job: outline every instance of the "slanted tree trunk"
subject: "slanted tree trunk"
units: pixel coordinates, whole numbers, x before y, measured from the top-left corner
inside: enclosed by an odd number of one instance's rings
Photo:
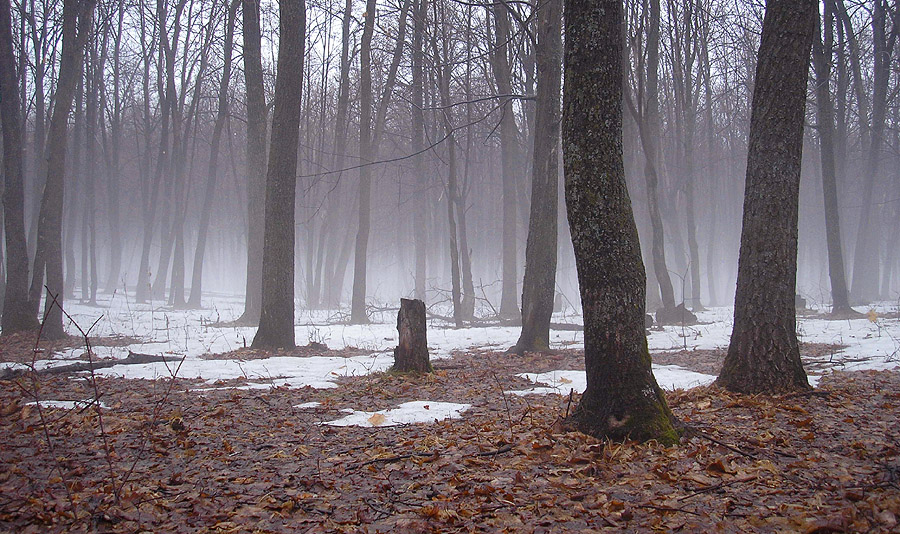
[[[834,132],[834,111],[830,91],[834,14],[829,1],[825,1],[825,22],[813,43],[813,59],[816,78],[816,88],[817,118],[821,158],[829,271],[832,293],[832,314],[838,316],[852,313],[846,281],[840,231],[839,210],[837,195]]]
[[[397,326],[399,337],[398,347],[394,351],[395,362],[392,370],[397,372],[428,373],[433,371],[430,361],[427,344],[427,327],[424,302],[420,300],[402,299],[397,321]]]
[[[626,186],[622,147],[623,65],[623,8],[621,0],[567,0],[565,4],[565,73],[563,115],[563,147],[568,218],[574,247],[585,325],[585,357],[587,388],[568,421],[577,429],[590,435],[614,439],[658,440],[667,444],[678,443],[678,434],[673,425],[674,418],[653,375],[644,327],[646,281],[637,231]]]
[[[218,96],[218,110],[212,136],[209,161],[207,171],[207,181],[205,189],[192,272],[191,290],[188,303],[190,307],[197,308],[201,307],[202,287],[202,276],[210,218],[216,187],[218,175],[218,158],[222,135],[229,111],[228,106],[228,90],[230,82],[233,47],[233,38],[236,14],[239,0],[231,0],[225,20],[226,32],[223,50],[223,67]]]
[[[242,0],[243,52],[247,114],[247,162],[248,184],[248,243],[247,274],[244,312],[237,322],[254,325],[259,323],[261,304],[263,241],[266,186],[266,131],[267,115],[261,56],[260,13],[259,0]]]
[[[558,148],[560,113],[562,34],[562,0],[547,0],[538,10],[536,59],[537,65],[537,94],[532,172],[532,189],[530,215],[522,298],[522,330],[513,351],[518,353],[549,350],[549,327],[554,305],[557,258],[558,178]]]
[[[64,288],[62,256],[62,221],[68,118],[72,105],[82,63],[84,48],[87,41],[94,4],[93,0],[63,0],[63,49],[61,55],[54,107],[47,141],[47,177],[41,203],[38,236],[30,295],[32,311],[36,311],[46,273],[48,297],[45,303],[45,319],[42,335],[50,340],[65,337],[62,319],[63,292]]]
[[[266,186],[265,236],[263,249],[261,314],[258,330],[252,344],[254,349],[294,348],[294,238],[296,178],[305,38],[305,0],[281,0],[278,61],[275,92],[272,131]]]
[[[716,384],[732,391],[748,393],[766,393],[810,389],[801,361],[796,333],[795,296],[797,253],[799,189],[807,83],[817,4],[814,0],[768,0],[758,57],[752,103],[746,182],[733,331],[726,359]]]
[[[641,77],[646,76],[646,89],[642,89],[644,84],[638,83],[634,102],[627,100],[631,112],[638,126],[638,131],[645,158],[644,172],[651,228],[651,256],[654,277],[659,285],[663,308],[657,312],[657,323],[668,324],[676,306],[673,287],[666,262],[664,228],[659,202],[658,184],[659,180],[659,147],[657,142],[660,138],[659,97],[659,74],[660,4],[659,0],[649,0],[649,8],[647,12],[647,38],[646,75],[640,68],[644,61],[642,51],[638,50],[638,71],[635,75]]]
[[[28,302],[28,277],[29,271],[24,218],[24,124],[18,90],[18,80],[11,29],[11,8],[9,0],[0,0],[0,118],[2,122],[3,154],[3,211],[6,251],[6,282],[1,323],[2,336],[38,328],[38,322]]]

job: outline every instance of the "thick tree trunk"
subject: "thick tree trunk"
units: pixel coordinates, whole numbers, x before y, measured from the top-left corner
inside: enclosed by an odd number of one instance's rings
[[[839,208],[837,196],[837,183],[835,159],[834,127],[834,113],[830,90],[834,14],[826,0],[825,15],[825,23],[814,41],[813,50],[813,59],[816,78],[817,123],[820,142],[820,153],[822,172],[829,273],[832,292],[832,315],[842,315],[854,312],[850,306],[844,266],[839,217]]]
[[[261,57],[260,12],[259,0],[242,0],[243,44],[243,54],[247,109],[247,162],[248,184],[248,241],[247,274],[244,312],[238,321],[244,324],[258,324],[261,310],[262,268],[265,200],[266,196],[266,132],[267,114]]]
[[[45,272],[46,276],[48,297],[45,303],[45,319],[42,335],[49,339],[65,337],[62,318],[63,293],[64,289],[61,238],[68,117],[71,110],[75,89],[81,69],[84,49],[94,5],[92,0],[81,1],[65,0],[63,6],[63,48],[61,56],[54,108],[48,135],[47,150],[47,179],[41,203],[38,237],[31,289],[32,311],[38,304]]]
[[[562,33],[562,0],[547,0],[538,12],[537,43],[537,95],[533,157],[531,205],[522,298],[522,330],[513,351],[518,353],[549,350],[549,327],[554,304],[557,261],[558,177],[559,156],[558,151],[560,112]]]
[[[759,50],[752,104],[745,196],[735,306],[734,327],[728,352],[717,384],[733,391],[749,393],[775,392],[809,389],[809,384],[801,362],[796,332],[795,299],[797,256],[799,190],[806,93],[812,41],[817,9],[815,0],[768,0]]]
[[[303,0],[281,0],[278,61],[274,103],[272,135],[266,184],[265,238],[263,250],[261,315],[258,330],[252,344],[253,348],[294,348],[294,238],[296,178],[305,38],[305,5]]]
[[[2,335],[37,329],[38,323],[28,300],[28,275],[29,271],[24,218],[24,123],[18,89],[18,78],[13,47],[11,27],[11,8],[9,0],[0,0],[0,118],[2,122],[3,154],[3,213],[6,249],[6,284],[3,298]]]
[[[397,320],[397,326],[399,338],[398,346],[394,351],[395,362],[391,370],[399,372],[424,373],[432,372],[432,367],[430,362],[427,344],[427,327],[424,302],[420,300],[401,299],[401,304]]]
[[[567,0],[565,6],[565,72],[563,118],[563,145],[568,216],[574,248],[585,323],[585,356],[587,388],[569,420],[576,428],[590,435],[614,439],[658,440],[671,445],[679,440],[673,425],[674,419],[652,373],[644,325],[645,275],[637,231],[626,186],[622,148],[623,20],[622,2],[618,0]]]

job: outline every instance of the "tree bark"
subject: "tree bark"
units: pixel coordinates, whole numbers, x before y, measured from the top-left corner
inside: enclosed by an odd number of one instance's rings
[[[373,99],[371,65],[371,45],[376,14],[376,0],[367,0],[360,52],[360,128],[359,153],[361,166],[359,170],[359,200],[358,223],[354,259],[354,268],[351,301],[350,324],[365,324],[369,322],[366,312],[366,295],[367,255],[371,216],[371,168],[368,164],[373,161],[372,106]]]
[[[813,59],[816,78],[816,106],[821,159],[829,272],[832,292],[832,315],[841,315],[854,312],[850,306],[844,266],[840,227],[835,158],[834,126],[834,111],[830,91],[834,14],[829,1],[825,1],[825,24],[821,25],[822,32],[818,32],[813,45]]]
[[[61,242],[65,165],[68,120],[83,59],[83,54],[95,2],[91,0],[65,0],[63,6],[63,49],[61,55],[53,113],[48,134],[47,151],[47,176],[41,204],[38,234],[30,296],[32,309],[36,309],[41,294],[45,273],[48,296],[45,303],[45,320],[42,333],[45,338],[57,339],[65,336],[62,319],[63,294],[64,286]]]
[[[817,5],[814,0],[768,0],[758,57],[751,112],[745,193],[733,331],[727,355],[716,384],[732,391],[748,393],[767,393],[810,389],[801,361],[796,333],[795,299],[797,256],[799,190],[806,92]]]
[[[538,10],[536,59],[537,67],[537,94],[532,172],[532,192],[522,297],[522,330],[513,351],[518,353],[549,350],[549,327],[554,305],[557,259],[558,181],[559,159],[558,150],[560,111],[562,36],[562,0],[547,0]]]
[[[510,27],[506,4],[502,2],[492,3],[495,39],[494,48],[491,58],[492,67],[499,97],[503,103],[500,122],[502,193],[502,277],[500,313],[501,319],[514,320],[520,317],[517,298],[516,192],[516,168],[518,129],[516,125],[511,96],[512,92],[511,73],[508,55],[508,43],[510,36]]]
[[[431,42],[434,56],[441,63],[436,72],[443,111],[443,122],[447,145],[447,170],[448,174],[446,186],[447,194],[447,206],[449,241],[449,253],[451,265],[451,292],[452,312],[455,326],[460,329],[463,325],[463,319],[461,302],[460,267],[457,224],[455,214],[455,209],[457,193],[457,167],[454,130],[449,88],[452,71],[450,53],[449,35],[447,31],[447,22],[442,10],[440,19],[438,17],[438,3],[433,3],[435,21],[440,21],[441,27],[440,39],[442,43],[442,51],[438,46],[438,31],[433,35]]]
[[[2,122],[4,187],[3,192],[3,211],[6,251],[6,284],[3,299],[3,311],[0,326],[4,335],[35,329],[39,326],[28,300],[28,278],[29,270],[24,217],[24,122],[18,89],[18,79],[11,26],[11,8],[9,0],[0,0],[0,118]]]
[[[433,371],[429,358],[427,343],[427,327],[424,302],[420,300],[401,299],[401,305],[398,313],[397,324],[399,339],[398,346],[394,351],[395,362],[392,370],[397,372],[420,373],[428,373]]]
[[[190,307],[197,308],[201,307],[202,289],[202,276],[211,211],[217,185],[218,171],[218,158],[222,135],[229,111],[228,104],[228,92],[231,74],[231,64],[233,49],[233,38],[236,14],[239,0],[230,0],[225,21],[226,31],[223,49],[223,67],[218,96],[218,109],[211,142],[206,184],[205,189],[192,272],[191,290],[188,303]]]
[[[623,6],[620,0],[567,0],[565,6],[565,73],[563,115],[563,146],[568,218],[574,247],[585,325],[585,356],[587,388],[568,421],[578,430],[600,438],[646,440],[655,439],[667,444],[678,443],[678,434],[673,426],[674,418],[653,375],[644,327],[646,280],[637,231],[626,186],[622,147],[623,65]]]
[[[272,134],[266,183],[265,237],[263,250],[261,315],[258,330],[251,345],[258,349],[293,348],[295,344],[294,333],[294,238],[296,178],[305,38],[305,5],[303,0],[281,0],[278,62],[274,102]]]
[[[416,300],[426,301],[426,233],[425,220],[427,195],[425,190],[426,182],[424,158],[423,154],[425,133],[424,126],[424,29],[427,22],[427,0],[415,0],[414,24],[411,57],[412,62],[411,110],[413,166],[416,177],[417,192],[415,196],[414,219],[415,287],[414,294]]]
[[[248,241],[247,274],[244,312],[239,320],[240,324],[259,324],[261,310],[262,268],[265,200],[266,196],[266,134],[267,112],[266,108],[261,55],[260,16],[260,7],[259,0],[242,0],[243,52],[247,116],[248,225]]]

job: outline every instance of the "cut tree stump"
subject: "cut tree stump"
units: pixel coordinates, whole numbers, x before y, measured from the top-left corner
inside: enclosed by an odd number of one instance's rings
[[[428,373],[433,370],[430,362],[427,345],[425,306],[423,301],[415,299],[401,299],[401,305],[398,313],[397,326],[399,334],[399,345],[394,351],[395,364],[391,370],[399,372]]]

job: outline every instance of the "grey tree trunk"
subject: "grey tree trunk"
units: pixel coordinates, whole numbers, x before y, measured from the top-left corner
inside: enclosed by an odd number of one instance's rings
[[[45,338],[57,339],[65,336],[62,319],[63,292],[64,288],[61,238],[68,117],[71,109],[82,63],[95,1],[65,0],[63,6],[63,49],[61,55],[53,113],[48,134],[47,149],[47,177],[40,210],[38,234],[30,296],[33,311],[37,307],[46,273],[48,299],[45,303],[45,320],[42,333]]]
[[[532,172],[532,192],[522,297],[522,330],[513,351],[518,353],[549,350],[549,328],[554,305],[557,260],[559,156],[558,151],[560,115],[562,37],[562,0],[548,0],[542,4],[538,13],[536,58],[537,68],[537,94]]]
[[[207,181],[205,189],[192,272],[191,290],[188,302],[189,307],[197,308],[201,307],[202,289],[202,276],[211,211],[217,185],[218,171],[218,158],[222,135],[229,111],[228,102],[228,91],[231,74],[231,64],[233,49],[233,38],[236,14],[239,0],[231,0],[225,20],[226,31],[223,49],[223,67],[218,96],[218,109],[211,142],[209,162],[207,170]]]
[[[3,211],[6,251],[6,284],[3,299],[3,311],[0,326],[4,335],[35,329],[39,326],[28,300],[28,277],[29,271],[24,218],[24,122],[18,90],[18,79],[11,28],[11,8],[9,0],[0,0],[0,96],[0,118],[2,122],[4,187],[3,192]]]
[[[272,134],[266,183],[265,237],[263,251],[261,312],[258,330],[252,343],[253,348],[262,349],[291,348],[295,346],[294,327],[294,238],[296,178],[305,38],[305,5],[303,0],[281,0],[278,61],[273,114]]]
[[[242,0],[243,53],[247,114],[248,229],[248,244],[247,275],[245,297],[245,309],[238,322],[245,324],[258,324],[261,310],[263,240],[266,185],[266,137],[267,110],[266,108],[261,55],[260,16],[260,7],[259,0]]]
[[[415,0],[412,47],[412,60],[411,109],[413,165],[418,191],[415,196],[414,221],[415,288],[414,294],[416,300],[426,301],[426,237],[425,216],[427,196],[425,190],[426,182],[424,158],[422,152],[424,148],[424,72],[424,29],[427,22],[427,0]]]
[[[503,192],[502,211],[502,278],[500,312],[501,320],[516,320],[520,317],[517,299],[517,294],[516,193],[516,169],[518,134],[511,98],[512,91],[511,72],[508,54],[508,44],[510,37],[510,27],[506,4],[499,2],[492,4],[495,39],[491,62],[499,97],[504,104],[500,121],[501,157],[502,187]]]
[[[746,182],[733,331],[725,362],[716,383],[732,391],[748,393],[766,393],[810,389],[801,361],[796,333],[795,296],[797,257],[799,189],[807,83],[817,6],[816,0],[768,0],[758,57],[752,104]]]
[[[837,194],[837,181],[835,159],[834,126],[834,111],[830,91],[834,14],[830,1],[825,1],[825,22],[813,43],[813,60],[816,78],[816,106],[822,172],[829,271],[832,293],[832,314],[838,316],[854,313],[850,305],[845,273],[842,247]]]
[[[621,0],[567,0],[565,4],[565,71],[563,115],[563,147],[568,218],[574,247],[585,325],[585,357],[587,388],[568,421],[578,430],[600,438],[646,440],[655,439],[667,444],[677,443],[679,436],[673,425],[674,418],[653,375],[644,328],[646,280],[638,236],[626,185],[622,148],[623,64],[623,8]]]
[[[351,298],[351,324],[364,324],[369,322],[366,310],[365,298],[366,294],[367,256],[371,217],[371,168],[368,164],[373,161],[372,107],[373,103],[371,64],[371,45],[374,27],[376,0],[366,0],[366,12],[360,50],[360,126],[359,153],[361,166],[359,170],[359,200],[358,223],[354,256],[353,284]]]

